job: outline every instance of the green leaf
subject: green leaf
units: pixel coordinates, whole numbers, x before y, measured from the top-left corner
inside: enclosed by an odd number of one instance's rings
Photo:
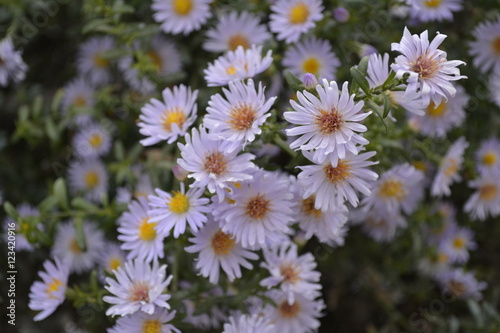
[[[300,91],[304,90],[304,87],[302,81],[294,74],[289,70],[286,70],[285,74],[285,78],[289,86],[295,91]]]
[[[54,196],[47,196],[38,206],[38,208],[40,212],[48,212],[52,210],[58,203],[59,201],[57,200],[59,199]]]
[[[385,81],[382,86],[383,90],[387,90],[386,89],[392,82],[395,77],[396,73],[395,72],[391,70],[388,77]]]
[[[363,57],[357,67],[357,68],[365,77],[367,74],[368,65],[369,61],[369,58],[370,57],[367,56]]]
[[[87,212],[94,212],[98,210],[98,207],[95,205],[91,203],[80,197],[75,197],[71,202],[71,206],[72,206],[77,209],[80,210]]]
[[[384,97],[384,105],[383,114],[383,118],[386,118],[388,115],[391,109],[391,101],[388,95],[384,93],[383,95]]]
[[[468,302],[467,303],[469,310],[473,316],[476,323],[479,327],[483,327],[484,325],[484,318],[481,309],[479,305],[475,300],[470,299],[466,301]]]
[[[86,239],[83,227],[83,219],[80,217],[75,217],[74,221],[75,233],[75,238],[78,246],[81,251],[84,252],[86,251]]]
[[[47,118],[45,122],[45,130],[47,135],[52,142],[57,142],[59,134],[57,129],[52,118]]]
[[[365,105],[369,108],[372,109],[377,116],[381,119],[385,128],[385,131],[387,134],[388,130],[387,125],[383,117],[383,111],[380,106],[376,104],[373,100],[368,99],[365,101]]]
[[[3,206],[6,213],[12,218],[17,221],[19,217],[19,215],[16,209],[9,201],[5,202]]]
[[[65,182],[63,178],[59,178],[55,181],[54,186],[54,195],[63,209],[67,210],[69,209],[67,193],[66,186]]]
[[[365,93],[366,95],[370,95],[370,87],[368,81],[364,75],[357,68],[353,67],[351,67],[350,71],[352,76],[354,80]]]
[[[82,29],[82,33],[85,34],[95,31],[97,31],[103,26],[109,26],[110,22],[112,21],[108,18],[101,18],[99,19],[95,19],[91,21],[84,25]]]

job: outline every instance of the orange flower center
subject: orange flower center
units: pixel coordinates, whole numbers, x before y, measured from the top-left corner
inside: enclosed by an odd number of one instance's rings
[[[262,219],[266,214],[269,210],[270,206],[269,202],[271,201],[267,199],[262,195],[257,195],[249,200],[247,204],[246,210],[246,214],[252,218],[257,219]]]
[[[235,245],[235,242],[232,236],[223,232],[219,230],[213,235],[211,244],[214,251],[216,255],[226,255],[230,253],[233,249]]]

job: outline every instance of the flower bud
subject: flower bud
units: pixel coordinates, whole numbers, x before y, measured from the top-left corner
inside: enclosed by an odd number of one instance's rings
[[[343,7],[338,7],[333,10],[333,16],[336,21],[341,22],[343,23],[348,21],[350,17],[348,10]]]
[[[304,77],[303,78],[303,84],[305,88],[305,89],[309,90],[313,89],[318,85],[318,81],[316,77],[313,74],[309,73],[305,73]]]

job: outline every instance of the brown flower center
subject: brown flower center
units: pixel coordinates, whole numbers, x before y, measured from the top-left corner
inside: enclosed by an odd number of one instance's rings
[[[280,305],[279,309],[279,312],[281,316],[287,318],[291,318],[296,317],[300,310],[300,305],[296,302],[295,302],[291,305],[289,304],[287,300],[286,300]]]
[[[332,108],[329,112],[325,110],[320,110],[318,115],[316,115],[315,123],[320,131],[324,134],[329,134],[335,132],[340,129],[343,122],[342,118],[335,108]]]
[[[327,179],[330,183],[337,183],[343,181],[348,178],[349,178],[350,174],[350,167],[348,163],[343,161],[339,161],[336,167],[334,167],[330,164],[328,164],[323,168],[325,175]]]
[[[266,199],[264,196],[259,194],[248,201],[246,209],[246,214],[252,218],[257,219],[262,219],[266,214],[269,210],[270,206],[269,204],[270,200]]]
[[[429,54],[425,54],[420,56],[414,64],[412,64],[411,70],[419,74],[419,78],[428,79],[434,77],[437,73],[445,60],[441,57],[433,58]]]
[[[219,230],[213,235],[211,244],[215,254],[220,255],[225,255],[229,254],[232,249],[234,248],[235,244],[235,242],[232,236],[223,232]]]
[[[313,195],[302,201],[302,211],[307,215],[312,215],[315,217],[320,217],[322,214],[321,210],[315,208],[315,196]]]
[[[210,173],[212,173],[216,175],[220,175],[226,170],[227,166],[227,162],[225,157],[221,152],[217,151],[215,151],[205,157],[204,165],[204,169]]]
[[[247,103],[243,103],[236,106],[229,110],[229,125],[232,129],[242,131],[247,130],[251,128],[255,120],[255,115],[256,113],[253,107]]]

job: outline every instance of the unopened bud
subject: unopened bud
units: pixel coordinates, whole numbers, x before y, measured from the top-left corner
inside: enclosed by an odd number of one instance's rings
[[[367,44],[363,44],[361,47],[360,53],[360,57],[362,58],[366,56],[368,56],[372,54],[378,53],[377,49],[371,45]]]
[[[336,21],[341,22],[343,23],[348,21],[350,17],[348,10],[343,7],[338,7],[333,10],[333,16]]]
[[[318,81],[314,74],[308,73],[306,73],[303,78],[303,84],[305,88],[305,89],[309,90],[313,89],[318,85]]]

